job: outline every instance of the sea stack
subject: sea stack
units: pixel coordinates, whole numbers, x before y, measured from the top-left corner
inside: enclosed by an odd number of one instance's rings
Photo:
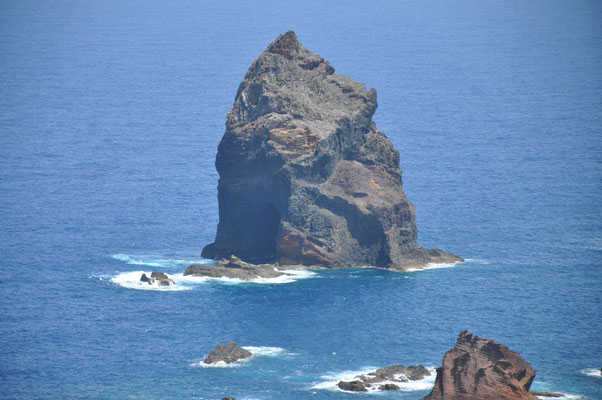
[[[488,339],[483,339],[464,331],[459,334],[455,347],[445,354],[442,366],[438,369],[435,383],[432,392],[421,400],[464,400],[485,399],[508,400],[534,400],[538,398],[528,391],[535,376],[535,370],[519,354],[500,344]]]
[[[458,256],[435,249],[429,250],[418,246],[416,239],[415,210],[403,192],[399,154],[385,135],[377,129],[372,119],[377,106],[376,92],[346,76],[336,74],[329,62],[301,46],[294,32],[288,31],[272,42],[252,64],[240,85],[232,108],[227,115],[226,130],[218,148],[216,167],[220,177],[218,186],[219,220],[215,241],[203,249],[202,256],[217,260],[234,255],[247,262],[332,267],[375,266],[402,270],[424,266],[429,263],[462,261]]]

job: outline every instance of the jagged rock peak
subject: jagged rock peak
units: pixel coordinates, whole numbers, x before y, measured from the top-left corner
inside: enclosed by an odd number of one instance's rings
[[[449,253],[421,248],[416,242],[415,211],[403,192],[398,153],[385,135],[377,129],[371,119],[377,107],[376,91],[348,77],[336,74],[328,62],[300,45],[294,32],[290,31],[276,38],[254,61],[239,86],[233,106],[227,116],[226,131],[218,147],[216,167],[219,174],[218,193],[220,219],[215,242],[203,248],[203,256],[212,259],[229,258],[231,254],[251,263],[277,262],[283,265],[318,265],[330,267],[346,267],[371,265],[401,269],[422,266],[432,262],[451,262],[462,260]]]
[[[483,339],[469,333],[465,330],[460,333],[454,347],[444,355],[442,366],[437,369],[437,376],[432,392],[422,400],[461,400],[484,399],[515,400],[534,400],[538,399],[528,390],[535,376],[535,370],[518,353],[511,350],[507,347],[488,339]]]
[[[333,74],[335,70],[331,67],[329,63],[319,56],[306,49],[298,40],[294,31],[288,31],[284,34],[280,34],[267,48],[265,52],[270,53],[277,54],[289,60],[297,62],[303,69],[314,69],[323,64],[325,65],[324,73]]]

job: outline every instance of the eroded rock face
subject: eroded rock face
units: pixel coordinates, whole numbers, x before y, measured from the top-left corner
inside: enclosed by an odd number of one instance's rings
[[[237,345],[235,342],[232,341],[225,344],[220,344],[216,346],[206,358],[203,363],[210,364],[216,363],[222,361],[226,363],[232,363],[244,359],[251,357],[253,354],[249,351]]]
[[[249,281],[258,278],[272,278],[284,275],[285,274],[275,269],[274,265],[268,264],[257,265],[248,263],[241,260],[235,256],[231,256],[227,259],[222,259],[217,265],[200,265],[196,264],[190,266],[185,270],[184,275],[192,275],[202,277],[222,278],[222,277],[239,279]]]
[[[535,376],[535,371],[519,354],[502,345],[487,339],[482,339],[463,331],[458,337],[455,347],[445,354],[442,367],[437,369],[437,375],[435,384],[431,393],[422,400],[462,400],[485,399],[514,400],[536,400],[536,397],[528,391]]]
[[[293,31],[289,31],[279,37],[254,61],[240,85],[232,108],[227,115],[226,131],[218,147],[216,167],[220,177],[218,187],[219,213],[220,218],[215,242],[203,248],[202,256],[213,259],[228,258],[232,253],[246,261],[256,263],[277,262],[283,265],[296,264],[332,267],[375,266],[402,269],[422,266],[428,263],[462,261],[459,257],[441,251],[421,248],[416,241],[415,209],[403,192],[398,153],[384,134],[377,129],[371,119],[377,106],[375,89],[366,90],[364,85],[348,77],[336,74],[328,61],[302,47]]]

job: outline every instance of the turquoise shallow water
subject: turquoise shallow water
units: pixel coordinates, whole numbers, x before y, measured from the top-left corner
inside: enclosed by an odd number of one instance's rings
[[[534,387],[592,399],[602,399],[602,379],[586,372],[602,366],[602,142],[602,49],[601,6],[595,2],[346,2],[292,4],[272,1],[248,3],[169,2],[43,2],[27,0],[0,4],[0,295],[0,397],[10,399],[218,399],[227,394],[242,399],[420,398],[428,392],[428,381],[397,393],[354,395],[329,389],[328,384],[348,372],[398,363],[437,366],[462,329],[500,342],[519,352],[538,371]],[[327,59],[340,72],[377,89],[379,106],[374,120],[399,149],[406,193],[416,206],[420,244],[461,254],[468,262],[447,268],[405,273],[368,269],[321,271],[282,283],[183,282],[181,291],[137,290],[126,273],[156,270],[178,275],[190,261],[200,261],[200,249],[214,238],[217,221],[215,154],[237,86],[252,61],[277,34],[293,28],[304,45]],[[215,344],[229,340],[256,347],[261,355],[235,368],[202,368],[197,365]]]

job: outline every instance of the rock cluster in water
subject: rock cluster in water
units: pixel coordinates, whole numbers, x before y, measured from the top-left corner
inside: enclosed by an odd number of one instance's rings
[[[437,369],[436,379],[432,392],[421,400],[462,400],[485,399],[512,400],[533,400],[538,399],[528,391],[535,376],[535,370],[517,353],[500,344],[488,339],[482,339],[464,331],[459,334],[455,347],[445,354],[442,366]]]
[[[150,278],[144,272],[141,276],[140,281],[148,283],[149,285],[168,286],[175,284],[173,280],[168,277],[165,273],[159,272],[152,272]]]
[[[340,381],[337,385],[341,390],[350,391],[367,391],[372,388],[383,391],[398,390],[401,388],[396,384],[407,382],[410,380],[420,380],[432,374],[422,365],[405,367],[402,365],[394,365],[387,367],[378,369],[364,375],[358,375],[351,381]]]
[[[253,355],[251,352],[239,346],[233,341],[223,344],[218,344],[211,352],[206,358],[203,362],[206,364],[212,364],[220,362],[224,362],[229,364],[241,360],[249,358]]]
[[[227,116],[226,131],[218,147],[216,167],[220,177],[218,186],[219,220],[215,241],[203,249],[202,256],[217,260],[235,255],[246,262],[335,267],[374,266],[401,269],[423,266],[432,262],[454,262],[462,259],[437,249],[428,250],[418,246],[414,207],[406,198],[403,190],[398,152],[371,120],[377,106],[376,92],[346,76],[335,74],[329,62],[304,48],[299,42],[294,32],[290,31],[276,38],[252,64],[238,89],[234,104]]]

